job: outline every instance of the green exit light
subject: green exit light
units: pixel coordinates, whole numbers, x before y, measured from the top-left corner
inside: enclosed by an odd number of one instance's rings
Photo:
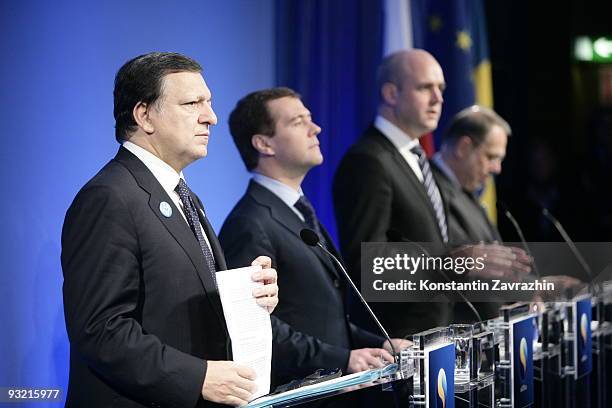
[[[603,63],[607,63],[612,62],[612,37],[606,37],[593,38],[587,37],[577,37],[574,42],[574,56],[575,60],[581,61]]]

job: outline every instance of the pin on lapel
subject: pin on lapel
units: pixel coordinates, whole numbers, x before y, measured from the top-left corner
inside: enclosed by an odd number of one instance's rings
[[[159,206],[159,209],[162,214],[166,217],[168,218],[172,216],[172,208],[168,202],[162,201]]]

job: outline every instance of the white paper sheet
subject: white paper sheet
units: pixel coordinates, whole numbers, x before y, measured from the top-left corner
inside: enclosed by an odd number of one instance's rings
[[[254,282],[251,277],[254,272],[261,270],[261,266],[251,266],[247,267],[217,272],[216,277],[225,318],[232,344],[233,361],[239,364],[251,367],[255,372],[257,389],[253,395],[253,399],[269,393],[270,387],[271,363],[272,351],[272,332],[270,318],[268,312],[257,304],[252,294],[253,289],[262,285],[262,283]]]

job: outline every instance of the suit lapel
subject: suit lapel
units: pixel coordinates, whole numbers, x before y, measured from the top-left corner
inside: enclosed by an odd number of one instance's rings
[[[376,127],[372,126],[373,131],[369,134],[386,150],[390,152],[397,166],[413,186],[415,191],[418,193],[422,201],[428,209],[437,226],[437,218],[433,207],[422,182],[418,178],[410,166],[394,145],[388,140],[386,136],[379,131]],[[444,202],[444,198],[442,196],[443,205],[447,206]],[[439,232],[440,238],[442,239],[441,231]]]
[[[247,190],[247,195],[251,196],[256,202],[269,208],[271,213],[272,218],[291,233],[301,240],[300,233],[301,230],[308,227],[284,202],[273,193],[264,187],[251,180]],[[317,247],[312,247],[304,244],[305,249],[315,254],[320,260],[330,274],[334,278],[338,278],[338,273],[327,254]],[[325,237],[328,242],[333,245],[333,244],[326,231],[324,233]]]
[[[455,216],[459,225],[469,221],[469,219],[465,219],[460,208],[464,207],[463,200],[467,199],[475,208],[482,217],[483,221],[483,227],[487,229],[492,240],[497,240],[501,242],[501,238],[491,223],[486,213],[473,193],[465,190],[452,181],[442,169],[434,162],[432,162],[432,170],[438,182],[439,188],[444,190],[443,199],[446,194],[444,201],[447,212],[450,216]],[[480,224],[472,219],[473,228],[478,229]],[[468,235],[472,234],[471,229],[468,225],[463,227],[468,233]]]
[[[192,231],[169,196],[146,166],[134,155],[122,146],[115,158],[128,169],[142,188],[150,194],[149,207],[183,249],[193,265],[205,290],[207,297],[221,322],[224,326],[224,319],[218,293],[209,271],[206,270],[204,257],[201,249]],[[162,202],[168,203],[172,209],[172,215],[168,218],[161,213],[160,208]],[[205,229],[209,240],[217,242],[216,237],[212,240],[209,232]],[[215,260],[223,257],[218,258],[215,253]]]
[[[329,233],[323,225],[319,222],[319,226],[324,237],[328,244],[327,249],[344,265],[346,265],[341,255],[335,246],[331,237]],[[332,266],[332,270],[334,271],[336,276],[342,275],[342,272],[338,268],[334,261],[330,259],[327,255],[325,258],[330,262]],[[320,253],[322,251],[317,251]]]
[[[469,192],[464,190],[463,193],[467,195],[469,200],[474,204],[482,217],[484,223],[488,229],[492,239],[499,242],[503,242],[496,228],[492,224],[490,220],[488,215],[476,196]]]

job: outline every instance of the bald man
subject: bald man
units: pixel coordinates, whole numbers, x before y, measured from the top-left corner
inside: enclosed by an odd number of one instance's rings
[[[445,81],[441,67],[432,55],[423,50],[414,49],[400,51],[386,57],[379,68],[377,78],[380,100],[377,117],[361,138],[350,148],[340,164],[334,180],[334,203],[342,251],[349,264],[354,279],[360,281],[361,243],[395,241],[426,243],[431,255],[475,258],[494,250],[485,260],[485,267],[482,271],[471,270],[467,276],[473,278],[504,277],[516,279],[530,271],[529,259],[522,251],[518,252],[513,248],[466,245],[455,245],[449,225],[448,206],[436,176],[419,143],[419,138],[436,129],[442,109]],[[394,337],[401,337],[434,327],[447,325],[453,322],[453,302],[411,303],[407,300],[400,303],[371,303],[383,323]],[[470,320],[481,320],[475,312]]]
[[[405,241],[426,242],[445,251],[448,240],[448,229],[442,197],[418,142],[420,137],[436,129],[441,114],[445,81],[442,69],[433,56],[426,51],[414,49],[401,51],[390,55],[383,60],[378,70],[377,79],[380,101],[377,115],[374,122],[344,156],[336,173],[333,186],[334,204],[342,251],[349,265],[352,277],[360,282],[360,255],[362,242],[388,242],[390,233]],[[407,303],[371,303],[383,323],[394,336],[403,336],[440,325],[448,324],[450,320],[450,305],[437,303],[423,304]]]

